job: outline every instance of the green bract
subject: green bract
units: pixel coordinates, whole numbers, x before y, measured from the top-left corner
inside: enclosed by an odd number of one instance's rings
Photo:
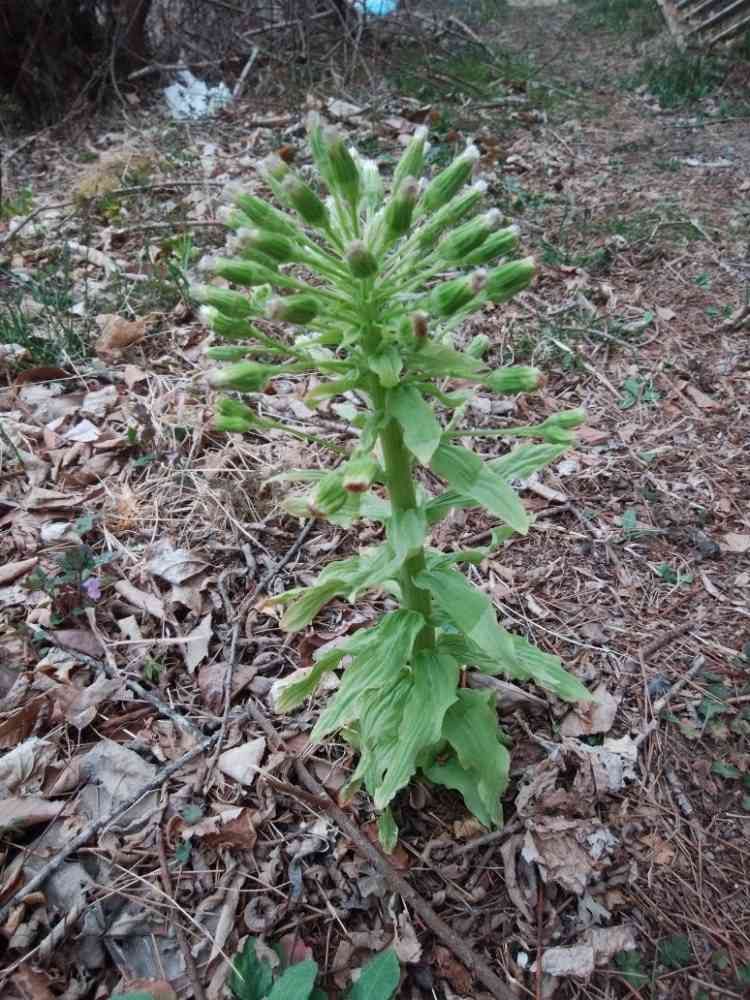
[[[365,787],[381,814],[378,827],[385,846],[392,849],[398,832],[389,807],[415,774],[459,792],[470,810],[487,826],[498,825],[509,772],[508,740],[499,729],[493,694],[468,688],[461,678],[467,669],[533,682],[565,701],[589,699],[588,691],[554,658],[498,624],[491,600],[459,571],[460,562],[478,562],[513,534],[526,534],[533,522],[512,485],[557,459],[574,441],[573,431],[586,417],[580,409],[552,415],[537,425],[474,430],[460,425],[475,385],[503,394],[534,391],[542,374],[529,366],[497,369],[484,360],[492,345],[485,335],[476,336],[464,351],[454,345],[451,334],[467,316],[511,297],[533,280],[533,259],[506,260],[519,241],[516,226],[500,229],[500,212],[480,208],[486,186],[471,179],[479,154],[472,145],[434,179],[422,183],[426,133],[419,129],[396,166],[389,195],[375,164],[347,148],[341,136],[312,117],[308,136],[319,180],[308,183],[275,158],[264,164],[264,177],[282,206],[278,209],[254,196],[237,194],[227,216],[235,256],[211,260],[208,265],[222,282],[196,288],[205,323],[235,346],[210,348],[212,358],[234,362],[211,375],[212,384],[260,395],[275,377],[309,373],[317,378],[304,400],[312,407],[345,394],[339,413],[349,419],[357,439],[348,454],[323,437],[313,439],[341,453],[336,469],[287,472],[276,479],[306,484],[307,492],[288,493],[283,506],[296,516],[325,518],[344,527],[366,520],[383,526],[380,544],[326,566],[312,586],[272,598],[285,606],[281,626],[290,632],[306,628],[332,598],[354,601],[364,592],[383,589],[396,598],[396,608],[319,657],[307,675],[284,689],[280,706],[288,711],[314,693],[324,674],[344,667],[342,681],[314,727],[314,740],[341,733],[360,754],[348,791]],[[430,528],[454,510],[482,507],[500,521],[487,548],[446,554],[430,546]],[[261,414],[262,395],[249,405],[225,398],[217,404],[216,429],[236,433],[284,426]],[[471,435],[535,439],[488,461],[464,445]],[[289,324],[272,332],[252,324],[264,318]],[[228,282],[251,291],[238,293],[223,286]]]

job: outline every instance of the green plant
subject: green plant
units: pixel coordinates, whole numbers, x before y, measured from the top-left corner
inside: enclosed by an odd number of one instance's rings
[[[208,284],[194,288],[206,324],[233,344],[209,349],[209,357],[234,363],[213,373],[213,386],[259,395],[275,376],[315,375],[321,380],[306,396],[308,407],[347,393],[338,410],[359,436],[354,448],[334,470],[294,470],[276,478],[310,484],[307,495],[287,498],[286,510],[300,517],[321,517],[346,527],[363,518],[383,525],[383,543],[327,566],[310,588],[293,589],[266,602],[287,605],[281,624],[288,632],[303,629],[336,596],[354,600],[367,590],[386,590],[398,605],[318,660],[307,676],[285,689],[280,706],[289,711],[314,693],[322,677],[351,657],[341,684],[312,732],[315,741],[339,731],[359,752],[359,763],[347,787],[350,794],[364,785],[380,813],[380,839],[391,849],[398,833],[389,805],[415,774],[460,792],[470,810],[488,827],[500,822],[500,798],[509,780],[508,738],[498,729],[493,695],[460,683],[466,666],[535,682],[567,700],[589,699],[588,691],[551,656],[499,626],[490,599],[456,570],[459,563],[477,563],[513,533],[526,534],[532,521],[509,481],[522,479],[559,457],[574,441],[572,430],[585,419],[581,409],[551,415],[540,425],[477,430],[459,427],[476,386],[508,395],[535,389],[541,376],[535,368],[490,369],[481,359],[487,345],[481,338],[462,352],[451,345],[451,334],[472,313],[510,298],[534,277],[530,258],[492,265],[517,247],[516,227],[500,229],[497,210],[477,214],[485,186],[470,183],[478,152],[472,146],[420,188],[427,131],[419,130],[395,168],[388,197],[375,164],[348,150],[339,134],[310,121],[310,143],[319,174],[330,194],[326,201],[275,156],[264,165],[265,179],[285,209],[238,192],[226,213],[235,257],[208,260],[207,269],[237,285],[255,288],[251,295]],[[486,548],[444,553],[429,545],[430,528],[454,510],[483,507],[503,522]],[[284,426],[234,398],[218,401],[216,428],[230,433]],[[487,462],[455,440],[471,436],[542,439]],[[306,329],[287,340],[256,328],[251,320],[262,316]],[[436,478],[447,485],[435,496],[427,488]]]
[[[307,960],[288,965],[278,976],[274,976],[274,968],[270,961],[258,952],[258,940],[248,937],[242,951],[236,956],[229,979],[229,986],[236,1000],[262,1000],[266,997],[270,1000],[327,1000],[327,994],[315,985],[318,972],[317,962]],[[379,954],[363,966],[357,979],[345,995],[345,1000],[390,1000],[399,985],[400,971],[398,959],[394,951],[389,949]],[[281,949],[265,949],[271,958],[276,952],[276,959],[281,960]]]
[[[30,188],[26,187],[19,190],[17,194],[13,197],[0,202],[0,222],[18,216],[27,215],[31,210],[33,202],[33,193]]]

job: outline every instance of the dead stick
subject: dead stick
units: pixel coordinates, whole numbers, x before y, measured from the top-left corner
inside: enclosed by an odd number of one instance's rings
[[[678,691],[682,689],[698,672],[705,664],[705,659],[699,655],[689,670],[661,697],[654,702],[653,709],[654,717],[634,740],[634,745],[638,748],[658,726],[660,714]]]
[[[79,834],[71,840],[45,865],[0,908],[0,925],[4,922],[10,911],[19,901],[41,887],[50,875],[56,872],[71,855],[86,844],[103,829],[118,820],[146,795],[160,788],[170,777],[212,746],[218,740],[219,732],[205,738],[195,747],[161,769],[156,776],[123,804],[87,824]]]
[[[640,655],[645,659],[647,659],[660,649],[694,628],[702,624],[703,620],[694,618],[686,621],[653,640],[642,648]]]
[[[181,951],[192,986],[195,1000],[206,1000],[206,995],[200,980],[195,960],[184,930],[179,921],[175,920],[174,924],[175,934]],[[158,835],[158,847],[161,877],[165,893],[171,900],[175,901],[173,885],[169,868],[163,831],[159,828]]]
[[[472,950],[466,942],[455,933],[403,877],[399,875],[383,853],[363,835],[356,824],[328,795],[323,787],[311,774],[299,758],[295,763],[295,772],[302,785],[319,800],[325,803],[326,810],[356,849],[385,879],[391,889],[402,897],[420,917],[423,922],[484,985],[497,1000],[513,1000],[514,995],[509,987],[505,985],[484,960]],[[258,707],[251,700],[247,707],[249,713],[265,732],[274,749],[284,749],[284,744],[271,723]]]

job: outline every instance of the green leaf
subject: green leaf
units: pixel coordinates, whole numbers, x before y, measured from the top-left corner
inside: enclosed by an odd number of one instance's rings
[[[325,675],[335,669],[346,654],[346,648],[342,645],[326,653],[317,660],[306,676],[284,688],[278,699],[278,709],[282,712],[288,712],[297,707],[315,692],[320,682]]]
[[[285,631],[293,632],[300,630],[310,623],[324,605],[342,592],[342,580],[333,579],[307,589],[300,598],[290,605],[281,620],[281,628]]]
[[[728,779],[736,779],[742,777],[742,772],[735,766],[720,760],[715,760],[711,766],[711,773],[715,774]]]
[[[493,606],[488,597],[469,583],[463,576],[451,569],[441,569],[435,568],[418,575],[416,579],[417,586],[430,591],[435,601],[447,618],[485,653],[495,657],[502,662],[513,663],[515,654],[512,636],[498,624]]]
[[[738,982],[744,985],[750,985],[750,962],[744,965],[739,967],[737,971],[737,976]]]
[[[648,975],[643,972],[641,956],[637,951],[625,951],[617,954],[614,959],[615,965],[619,971],[623,979],[636,989],[638,989],[648,981]]]
[[[501,821],[500,798],[508,783],[509,767],[509,752],[501,742],[492,693],[460,689],[457,693],[457,700],[446,713],[443,726],[443,736],[454,749],[456,755],[448,756],[442,751],[439,758],[421,768],[429,780],[460,792],[468,809],[487,827],[495,826]]]
[[[475,377],[483,366],[481,361],[466,354],[459,352],[447,345],[432,341],[428,341],[409,356],[408,363],[409,367],[431,376],[465,378]]]
[[[413,453],[422,464],[428,465],[441,440],[442,429],[431,406],[427,403],[418,389],[410,385],[402,385],[391,392],[388,397],[389,412],[401,426],[406,447]]]
[[[488,466],[474,453],[460,446],[443,443],[436,449],[430,464],[433,471],[444,479],[457,491],[470,497],[490,512],[501,518],[517,532],[524,534],[528,531],[530,520],[519,498],[505,480]]]
[[[367,362],[369,367],[378,377],[380,383],[383,387],[390,388],[397,386],[399,382],[399,378],[403,365],[401,354],[396,345],[387,345],[376,354],[368,357]]]
[[[396,823],[391,810],[387,807],[378,817],[377,823],[378,837],[381,845],[388,854],[392,853],[397,845],[398,841],[398,827]]]
[[[375,792],[374,801],[376,809],[383,809],[391,802],[399,790],[407,785],[417,768],[417,760],[420,755],[438,745],[441,739],[445,714],[456,701],[459,670],[458,663],[450,656],[437,654],[430,649],[417,652],[412,661],[411,687],[403,706],[399,735],[391,754],[385,761],[387,768],[381,784]]]
[[[412,508],[405,510],[396,508],[392,513],[388,527],[388,537],[397,559],[402,562],[423,548],[427,526],[424,510]]]
[[[270,963],[263,959],[258,958],[256,951],[256,938],[249,937],[246,941],[243,950],[234,957],[229,978],[229,986],[237,1000],[260,1000],[268,995],[272,988],[273,982],[273,971]]]
[[[399,676],[411,653],[414,641],[424,626],[424,619],[419,613],[409,610],[399,610],[385,615],[375,628],[370,630],[366,647],[357,653],[353,662],[346,670],[341,685],[314,728],[310,738],[317,742],[358,717],[358,702],[364,693],[373,689],[387,689]]]
[[[282,976],[276,981],[268,996],[268,1000],[308,1000],[313,990],[318,970],[317,963],[311,960],[307,960],[295,964],[286,969]]]
[[[657,950],[658,958],[661,963],[672,969],[681,969],[689,965],[694,957],[689,939],[683,935],[673,935],[659,942]]]
[[[353,983],[346,996],[346,1000],[390,1000],[398,987],[400,979],[400,968],[398,959],[393,949],[388,949],[375,957],[365,964],[357,981]]]
[[[115,994],[111,995],[110,1000],[157,1000],[157,999],[154,993],[147,991],[137,991],[133,992],[129,992],[124,994]]]
[[[429,765],[422,768],[422,772],[429,781],[457,792],[461,795],[468,810],[474,816],[486,827],[490,828],[495,824],[497,817],[485,804],[479,792],[477,781],[473,773],[465,770],[455,756],[451,756],[446,760],[436,761]]]
[[[440,638],[439,648],[454,656],[461,664],[473,666],[489,675],[503,674],[515,680],[531,681],[565,701],[590,701],[593,697],[583,684],[565,670],[557,656],[543,652],[520,636],[510,635],[512,643],[512,655],[508,658],[486,654],[476,643],[460,635],[445,634]]]

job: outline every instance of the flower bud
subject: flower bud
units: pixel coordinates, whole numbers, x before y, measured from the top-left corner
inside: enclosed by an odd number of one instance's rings
[[[251,409],[241,402],[225,398],[217,401],[214,419],[214,426],[217,431],[236,433],[242,433],[250,431],[257,424],[257,417]]]
[[[267,314],[270,319],[299,325],[304,325],[312,321],[320,311],[320,302],[313,294],[301,294],[274,298],[270,300],[267,306]]]
[[[213,306],[208,305],[200,307],[199,314],[200,321],[221,337],[231,340],[245,340],[263,336],[247,319],[227,316]]]
[[[385,220],[387,232],[391,238],[397,238],[406,234],[410,229],[414,211],[419,195],[419,185],[414,177],[406,177],[398,189],[393,193],[385,211]]]
[[[486,281],[486,272],[479,270],[468,276],[461,276],[436,287],[430,294],[429,301],[432,311],[443,318],[452,316],[471,302],[483,288]]]
[[[377,260],[364,242],[358,240],[352,242],[349,246],[346,255],[347,264],[353,276],[359,279],[366,279],[375,275],[378,270]]]
[[[367,490],[380,471],[377,463],[369,454],[354,454],[343,468],[343,488],[350,493],[361,493]]]
[[[262,175],[269,178],[274,181],[281,183],[291,169],[277,153],[271,153],[259,162],[258,168]]]
[[[311,187],[295,174],[289,172],[281,184],[283,192],[291,204],[306,223],[317,228],[323,228],[328,225],[328,212],[323,202]]]
[[[448,233],[437,248],[438,255],[443,259],[450,262],[463,263],[470,253],[485,242],[490,235],[496,230],[502,219],[501,213],[496,209],[492,209],[483,215],[469,221]]]
[[[352,206],[357,207],[359,200],[361,178],[356,162],[347,148],[343,139],[336,129],[330,127],[323,129],[323,139],[327,152],[330,171],[330,180],[333,186]]]
[[[396,192],[404,180],[409,177],[420,177],[424,168],[425,141],[429,130],[424,126],[419,126],[404,151],[394,171],[392,183],[392,191]]]
[[[235,203],[242,213],[249,218],[254,225],[260,228],[283,234],[293,239],[299,236],[298,227],[293,218],[269,203],[247,193],[238,193],[235,198]]]
[[[237,238],[243,248],[258,252],[264,257],[278,263],[283,263],[295,261],[300,261],[303,257],[297,245],[285,235],[258,229],[243,229],[238,230]]]
[[[495,392],[507,394],[532,391],[538,387],[542,378],[542,374],[537,368],[522,366],[512,366],[503,369],[499,369],[486,376],[482,376],[482,383]]]
[[[497,259],[513,252],[517,248],[519,229],[514,225],[493,233],[476,249],[465,258],[463,266],[478,266],[488,264]]]
[[[242,392],[261,392],[265,387],[270,379],[277,371],[277,367],[262,364],[252,361],[241,361],[224,368],[214,371],[210,376],[210,383],[216,387],[235,389]]]
[[[546,425],[553,425],[568,430],[574,429],[582,425],[586,420],[586,413],[585,409],[580,407],[571,410],[563,411],[552,415],[543,423]]]
[[[334,513],[342,507],[348,498],[348,494],[343,485],[343,476],[341,472],[335,471],[328,474],[321,479],[308,502],[309,512],[314,516],[323,517]]]
[[[217,220],[225,225],[230,229],[237,230],[243,227],[249,227],[253,225],[253,221],[243,212],[238,208],[231,206],[224,205],[217,208],[216,215]]]
[[[366,158],[360,161],[360,170],[362,178],[363,194],[366,204],[371,212],[375,212],[380,206],[384,200],[385,192],[382,178],[379,171],[377,164],[374,160]]]
[[[430,218],[423,223],[417,234],[417,243],[420,249],[427,251],[433,249],[438,238],[445,229],[455,226],[468,215],[472,214],[478,206],[487,189],[485,181],[477,181],[468,189],[461,192],[447,204],[440,209]]]
[[[235,319],[242,319],[250,315],[254,312],[253,306],[247,297],[239,292],[228,289],[206,284],[193,284],[191,288],[191,297],[200,303],[213,308],[228,317]]]
[[[510,262],[490,272],[488,276],[485,290],[487,298],[494,302],[499,303],[506,301],[527,286],[535,275],[535,265],[532,256],[523,259]]]
[[[278,283],[279,275],[273,270],[256,261],[219,257],[214,261],[214,273],[237,285],[248,287],[269,283],[274,284]]]
[[[412,332],[418,346],[426,341],[428,334],[428,314],[422,311],[419,311],[412,314],[411,319],[411,324]]]
[[[483,358],[492,343],[486,335],[478,334],[471,340],[466,349],[466,353],[471,357],[479,359]]]
[[[423,196],[424,207],[429,211],[435,211],[448,203],[470,179],[475,165],[479,158],[479,152],[476,146],[471,145],[457,158],[430,182]]]

